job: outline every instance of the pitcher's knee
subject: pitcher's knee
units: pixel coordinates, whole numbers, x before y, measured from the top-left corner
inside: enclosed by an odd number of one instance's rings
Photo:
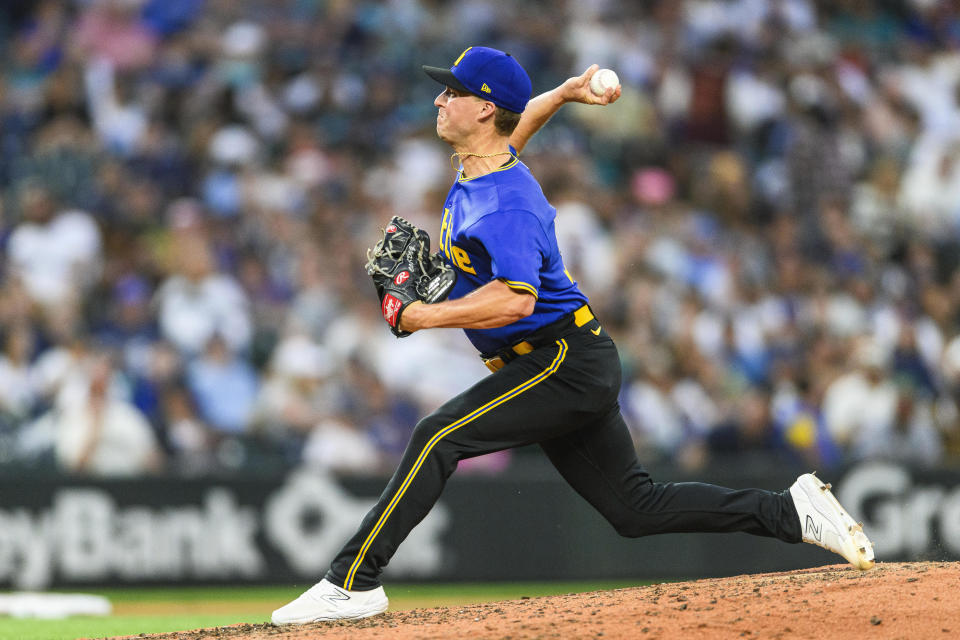
[[[437,420],[431,419],[432,415],[420,420],[415,427],[410,440],[411,445],[418,449],[421,455],[425,454],[442,460],[445,466],[451,465],[455,467],[456,462],[462,457],[458,448],[450,440],[443,437],[442,432],[445,425]]]
[[[427,416],[418,421],[413,430],[410,440],[411,442],[426,443],[432,439],[442,427],[438,420],[435,419],[431,416]]]

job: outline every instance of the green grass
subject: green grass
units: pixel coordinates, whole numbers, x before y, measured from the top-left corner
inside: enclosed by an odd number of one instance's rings
[[[0,619],[0,637],[4,640],[72,640],[76,638],[96,638],[154,633],[223,626],[240,622],[262,622],[266,620],[237,620],[235,616],[223,616],[201,615],[197,616],[124,616],[96,617],[80,616],[59,620],[20,620]]]
[[[113,604],[124,603],[203,601],[207,600],[226,601],[270,600],[275,598],[294,597],[314,583],[304,583],[300,585],[267,586],[197,587],[141,587],[86,589],[82,592],[107,597]]]
[[[115,615],[104,617],[78,616],[60,620],[15,619],[0,617],[0,640],[74,640],[78,638],[99,638],[147,633],[156,633],[222,626],[233,624],[268,622],[271,610],[295,598],[310,584],[275,587],[214,587],[101,589],[83,591],[107,597],[113,604]],[[391,611],[438,606],[449,606],[531,597],[637,586],[637,582],[614,582],[483,583],[459,584],[392,584],[387,587]]]

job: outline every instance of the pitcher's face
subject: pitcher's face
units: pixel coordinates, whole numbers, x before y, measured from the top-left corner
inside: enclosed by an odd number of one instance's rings
[[[448,87],[435,98],[434,105],[438,108],[437,123],[437,132],[439,137],[449,144],[453,144],[464,139],[475,130],[478,123],[478,117],[486,104],[484,100],[476,96]]]

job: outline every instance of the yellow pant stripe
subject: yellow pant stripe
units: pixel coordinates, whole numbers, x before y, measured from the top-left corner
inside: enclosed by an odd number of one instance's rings
[[[554,373],[559,367],[565,358],[568,348],[565,340],[558,340],[559,352],[549,367],[536,376],[515,387],[480,407],[464,417],[442,429],[430,439],[421,452],[398,491],[391,500],[362,546],[356,558],[349,569],[343,588],[350,591],[356,573],[366,553],[386,521],[423,464],[433,447],[444,437],[459,428],[465,425],[492,409],[504,403],[536,385]]]

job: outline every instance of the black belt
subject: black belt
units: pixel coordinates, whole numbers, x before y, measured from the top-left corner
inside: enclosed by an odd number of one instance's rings
[[[566,333],[569,329],[582,327],[596,318],[587,304],[556,321],[537,330],[521,341],[490,354],[481,354],[484,364],[493,372],[497,371],[505,366],[509,362],[540,347],[554,343],[557,338]]]

